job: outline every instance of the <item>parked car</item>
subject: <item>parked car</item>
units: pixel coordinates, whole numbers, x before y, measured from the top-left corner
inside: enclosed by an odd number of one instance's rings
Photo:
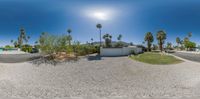
[[[171,49],[165,49],[165,52],[168,53],[175,53],[175,50]]]

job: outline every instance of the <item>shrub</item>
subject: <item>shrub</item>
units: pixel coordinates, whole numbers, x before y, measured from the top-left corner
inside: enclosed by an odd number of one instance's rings
[[[124,44],[120,41],[121,42],[117,42],[114,46],[114,47],[119,48],[124,46]]]
[[[27,52],[31,53],[29,52],[32,52],[32,46],[31,46],[27,44],[26,45],[22,45],[21,47],[21,51]]]
[[[131,50],[131,54],[133,55],[137,55],[135,51],[136,50]]]
[[[15,47],[8,45],[7,45],[6,44],[5,49],[11,49]]]
[[[83,56],[89,54],[96,53],[97,51],[97,47],[94,46],[89,44],[80,44],[80,42],[76,41],[71,44],[70,42],[69,44],[69,39],[68,35],[57,36],[46,34],[48,33],[43,33],[40,37],[40,48],[42,52],[43,53],[51,56],[51,55],[53,56],[60,53],[60,52],[65,53],[67,54],[65,55],[74,55],[79,56],[77,55]]]
[[[46,33],[45,33],[43,34],[42,34],[39,41],[40,41],[40,48],[42,52],[42,53],[47,54],[51,54],[61,52],[65,52],[69,53],[72,52],[72,48],[68,46],[67,47],[68,42],[68,38],[67,35],[58,36],[52,35],[50,35]]]

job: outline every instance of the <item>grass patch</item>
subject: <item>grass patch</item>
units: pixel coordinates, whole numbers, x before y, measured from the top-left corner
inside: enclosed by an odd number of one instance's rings
[[[173,64],[180,63],[183,61],[181,60],[180,60],[172,56],[168,55],[161,54],[159,53],[148,52],[146,53],[141,54],[134,56],[130,56],[130,58],[141,62],[152,64],[160,64],[158,65],[162,64],[161,65]]]

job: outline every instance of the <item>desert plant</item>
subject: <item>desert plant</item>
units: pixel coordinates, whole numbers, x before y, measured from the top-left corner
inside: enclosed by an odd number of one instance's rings
[[[25,52],[29,52],[29,54],[32,50],[32,46],[27,44],[21,46],[21,50]]]
[[[56,52],[56,48],[58,48],[56,45],[56,41],[57,37],[53,35],[49,35],[48,33],[42,33],[42,35],[41,35],[39,40],[42,53],[47,54],[52,54]]]

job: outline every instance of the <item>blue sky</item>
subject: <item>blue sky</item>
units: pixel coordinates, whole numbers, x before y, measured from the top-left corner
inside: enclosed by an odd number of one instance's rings
[[[146,32],[152,32],[155,36],[157,31],[161,29],[166,31],[167,35],[167,39],[166,42],[170,42],[175,43],[175,38],[178,37],[184,38],[190,32],[194,33],[191,40],[196,42],[200,45],[200,28],[199,30],[200,22],[200,1],[196,0],[0,0],[0,46],[3,46],[9,44],[11,39],[16,40],[19,33],[20,27],[24,27],[26,31],[27,35],[31,36],[30,43],[33,44],[38,38],[41,32],[47,32],[53,34],[57,34],[61,35],[65,33],[68,28],[72,28],[72,35],[74,40],[80,41],[84,43],[92,38],[96,41],[99,41],[99,36],[98,31],[96,28],[96,23],[101,23],[103,26],[102,30],[103,34],[108,33],[112,35],[114,41],[120,33],[123,35],[122,41],[131,42],[135,44],[141,44],[144,40],[144,36]],[[153,42],[157,44],[157,39]]]

